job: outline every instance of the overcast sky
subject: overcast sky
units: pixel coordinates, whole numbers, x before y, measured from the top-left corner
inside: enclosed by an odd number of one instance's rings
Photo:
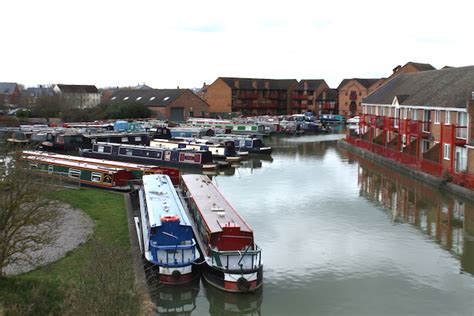
[[[94,84],[99,87],[112,86],[127,86],[145,83],[155,88],[200,87],[204,82],[211,83],[219,76],[292,79],[325,79],[331,87],[336,87],[343,78],[371,78],[388,76],[395,66],[410,61],[430,63],[435,67],[474,65],[474,1],[422,1],[418,0],[376,1],[367,0],[291,1],[224,1],[197,0],[189,1],[132,0],[128,1],[78,0],[6,0],[1,2],[0,28],[3,34],[0,49],[0,82],[17,82],[30,86],[49,83]]]

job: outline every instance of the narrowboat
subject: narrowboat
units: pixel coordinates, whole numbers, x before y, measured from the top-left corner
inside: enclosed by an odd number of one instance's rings
[[[224,144],[215,143],[208,141],[203,142],[199,142],[194,139],[157,139],[150,141],[150,147],[168,149],[181,149],[186,150],[207,151],[211,152],[213,158],[218,159],[223,159],[230,162],[236,162],[240,161],[240,157],[237,154],[234,145],[234,143],[229,141]]]
[[[98,165],[107,167],[120,168],[130,171],[134,177],[134,179],[141,179],[143,175],[150,174],[155,174],[155,173],[168,175],[171,179],[174,185],[178,185],[179,181],[180,171],[175,168],[142,164],[129,163],[125,162],[108,160],[102,159],[91,158],[69,155],[53,153],[41,151],[28,150],[24,150],[22,153],[27,156],[38,156],[54,158]]]
[[[76,183],[78,182],[82,185],[104,188],[123,191],[130,189],[129,181],[133,179],[132,173],[122,168],[106,167],[94,164],[60,159],[56,158],[23,154],[21,159],[28,160],[30,169],[38,171],[51,176],[65,179]]]
[[[140,248],[146,261],[158,268],[159,282],[163,284],[182,284],[192,281],[198,274],[196,263],[200,256],[193,234],[191,223],[184,210],[183,206],[169,177],[165,175],[156,174],[143,176],[143,184],[139,192],[140,216],[134,218],[136,225]]]
[[[263,285],[263,266],[261,262],[261,250],[254,241],[253,231],[215,186],[207,176],[201,175],[181,175],[181,188],[183,197],[186,202],[195,231],[195,235],[204,258],[204,262],[202,270],[204,279],[210,284],[222,290],[233,292],[254,292]]]
[[[260,138],[255,137],[252,135],[246,136],[242,135],[228,134],[218,135],[213,137],[209,137],[209,139],[214,140],[219,140],[232,141],[237,152],[247,152],[251,154],[271,154],[272,150],[271,146],[266,146]]]
[[[212,154],[208,151],[190,151],[174,149],[164,149],[147,146],[107,143],[98,143],[93,145],[91,149],[84,149],[80,151],[81,155],[85,157],[130,162],[144,164],[159,165],[157,166],[167,165],[184,168],[212,169],[217,167],[212,160]]]

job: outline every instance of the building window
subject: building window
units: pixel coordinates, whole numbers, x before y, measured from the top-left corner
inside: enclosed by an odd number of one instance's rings
[[[429,150],[430,142],[429,140],[423,140],[422,143],[422,153],[426,153]]]
[[[463,112],[458,112],[457,115],[457,120],[456,137],[458,138],[467,139],[467,113]]]
[[[449,144],[443,144],[443,159],[448,160],[450,160],[450,149],[451,145]]]
[[[446,111],[445,114],[445,123],[446,125],[450,125],[451,123],[451,113],[450,111]]]
[[[456,146],[455,149],[455,170],[458,172],[462,172],[466,171],[467,167],[467,149],[464,147]]]
[[[439,124],[440,122],[440,112],[441,111],[437,110],[435,112],[434,122],[435,124]]]
[[[189,112],[189,117],[194,117],[194,112],[192,111]]]
[[[418,115],[418,110],[414,109],[412,111],[412,120],[418,120],[418,116],[417,113]]]
[[[205,117],[206,116],[206,112],[204,111],[201,112],[201,117]]]

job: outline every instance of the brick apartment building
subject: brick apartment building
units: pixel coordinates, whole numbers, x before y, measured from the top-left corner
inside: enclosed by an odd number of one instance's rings
[[[291,101],[291,95],[298,82],[296,79],[264,79],[242,78],[220,77],[207,87],[204,94],[204,99],[209,105],[209,111],[215,114],[236,112],[245,115],[264,115],[266,114],[277,115],[293,113]]]
[[[324,105],[321,101],[323,100],[323,92],[324,92],[330,89],[326,82],[322,78],[317,80],[302,80],[297,84],[292,93],[292,97],[291,108],[293,113],[300,113],[306,111],[311,111],[316,114],[321,114],[321,110],[320,105]]]
[[[367,96],[381,86],[384,81],[384,78],[370,79],[352,78],[354,79],[344,79],[340,84],[337,89],[339,94],[339,114],[348,117],[352,117],[356,115],[361,112],[362,106],[362,99]]]

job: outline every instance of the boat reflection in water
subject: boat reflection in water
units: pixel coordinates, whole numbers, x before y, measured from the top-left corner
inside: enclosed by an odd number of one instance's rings
[[[263,287],[252,293],[242,293],[238,294],[226,292],[220,290],[211,285],[206,282],[202,282],[202,286],[204,287],[204,292],[206,297],[209,302],[209,315],[230,315],[228,316],[236,315],[261,315],[261,308],[263,292]]]
[[[413,225],[438,242],[443,248],[456,256],[460,259],[462,271],[474,274],[474,205],[451,195],[442,195],[434,189],[388,168],[384,168],[360,157],[356,157],[359,163],[358,182],[361,196],[380,205],[390,213],[391,220],[395,223],[407,223]]]
[[[189,283],[177,286],[167,285],[160,285],[157,280],[149,279],[148,282],[150,285],[150,290],[151,298],[157,309],[156,310],[158,315],[191,315],[196,308],[196,299],[198,296],[200,289],[200,278],[197,278]]]

